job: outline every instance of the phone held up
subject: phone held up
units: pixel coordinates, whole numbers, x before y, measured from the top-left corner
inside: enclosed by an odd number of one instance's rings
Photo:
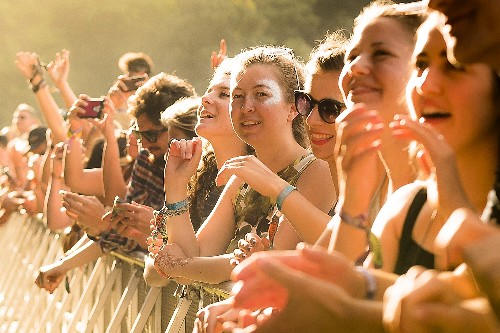
[[[87,104],[86,106],[82,106],[82,109],[86,112],[82,113],[77,114],[81,118],[102,118],[103,111],[104,105],[104,98],[91,98],[87,100]]]

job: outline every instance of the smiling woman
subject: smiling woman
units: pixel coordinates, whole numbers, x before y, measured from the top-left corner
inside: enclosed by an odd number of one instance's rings
[[[302,68],[290,52],[276,52],[277,48],[259,47],[241,53],[234,58],[235,63],[231,73],[231,105],[230,109],[232,126],[239,137],[254,148],[256,156],[243,156],[232,158],[225,162],[219,172],[217,184],[227,184],[215,208],[196,234],[190,223],[182,223],[189,217],[182,211],[173,209],[186,198],[186,191],[180,186],[176,186],[184,173],[198,164],[193,161],[202,153],[198,142],[172,142],[165,172],[165,182],[169,184],[165,193],[165,209],[169,242],[155,258],[155,267],[160,274],[207,282],[220,282],[228,279],[231,270],[230,259],[239,242],[250,232],[258,241],[267,237],[267,241],[261,241],[278,249],[293,249],[302,235],[298,235],[284,216],[278,221],[280,213],[276,211],[286,204],[286,198],[298,192],[288,182],[297,186],[298,191],[315,206],[326,213],[331,208],[336,196],[327,164],[314,158],[299,142],[305,146],[307,142],[303,121],[296,111],[294,101],[294,90],[301,87]],[[209,123],[216,121],[220,111],[208,107],[209,101],[205,95],[198,131],[208,131]],[[162,257],[182,255],[193,258],[182,267],[172,267],[163,263]],[[274,177],[270,187],[267,175],[277,173],[282,178]],[[220,91],[216,85],[208,91]]]

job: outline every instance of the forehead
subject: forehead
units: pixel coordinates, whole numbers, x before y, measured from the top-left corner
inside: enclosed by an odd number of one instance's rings
[[[154,130],[161,129],[161,126],[157,126],[153,124],[151,120],[148,118],[146,114],[143,114],[136,118],[136,124],[140,131]]]
[[[376,17],[359,26],[355,29],[353,37],[347,48],[349,53],[353,48],[359,48],[368,47],[373,45],[382,43],[382,44],[396,47],[401,44],[405,44],[412,45],[412,37],[396,19],[388,17]]]
[[[308,92],[316,99],[333,98],[338,99],[342,99],[340,88],[338,83],[340,74],[340,71],[319,71],[315,73],[307,76],[304,88]]]
[[[225,88],[229,88],[230,84],[230,76],[224,73],[216,73],[210,82],[209,87],[208,85],[207,91],[213,90],[216,87],[224,89]]]
[[[435,26],[428,26],[418,31],[417,40],[415,47],[414,54],[418,55],[423,52],[427,53],[432,52],[436,52],[440,53],[446,50],[446,44],[443,35],[439,29]]]
[[[279,76],[277,70],[274,66],[265,64],[254,64],[244,69],[240,70],[237,74],[232,76],[231,85],[232,89],[250,89],[262,83],[262,81],[270,80],[279,83]]]

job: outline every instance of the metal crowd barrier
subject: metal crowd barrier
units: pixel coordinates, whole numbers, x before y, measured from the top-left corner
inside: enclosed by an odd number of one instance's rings
[[[198,285],[181,288],[173,281],[164,288],[149,287],[143,280],[144,259],[131,257],[114,252],[102,257],[95,262],[68,272],[69,294],[66,289],[64,281],[52,294],[38,288],[34,283],[39,267],[53,262],[63,255],[60,235],[52,232],[37,218],[32,218],[19,214],[14,214],[6,224],[0,227],[0,332],[52,332],[56,333],[85,332],[109,333],[116,332],[156,332],[175,333],[192,331],[196,312],[202,306],[225,298],[229,295],[230,284],[212,285]]]

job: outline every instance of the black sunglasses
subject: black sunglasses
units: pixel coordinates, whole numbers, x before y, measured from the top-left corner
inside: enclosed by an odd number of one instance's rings
[[[301,90],[297,90],[294,92],[295,98],[295,105],[297,110],[301,115],[306,117],[310,114],[313,109],[315,105],[318,105],[318,111],[320,116],[323,121],[330,124],[334,123],[337,116],[339,116],[342,111],[345,107],[345,104],[341,102],[334,99],[323,99],[318,101],[313,98],[307,93]]]
[[[132,129],[132,133],[136,136],[137,140],[141,142],[143,137],[148,141],[151,143],[156,143],[160,134],[161,134],[168,131],[168,128],[164,128],[159,130],[139,131],[136,129]]]

